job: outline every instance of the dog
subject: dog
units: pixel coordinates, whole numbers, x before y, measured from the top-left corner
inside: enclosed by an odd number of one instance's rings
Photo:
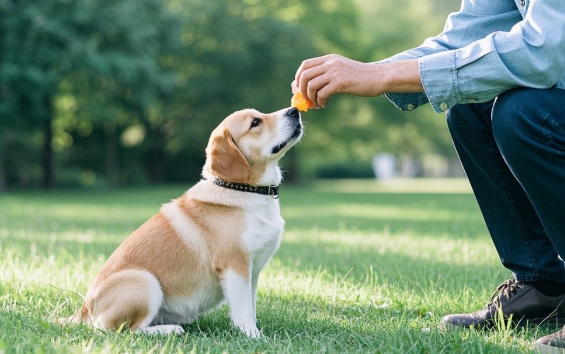
[[[134,231],[112,254],[97,275],[87,291],[82,307],[70,320],[88,323],[99,329],[118,330],[129,328],[134,332],[168,334],[184,334],[181,324],[192,323],[198,316],[227,302],[232,322],[249,337],[257,338],[262,335],[256,324],[256,298],[258,278],[261,270],[278,248],[283,234],[284,222],[280,214],[277,188],[283,178],[277,161],[303,136],[303,125],[297,108],[288,108],[269,114],[264,114],[252,109],[238,111],[226,117],[212,133],[206,148],[206,161],[202,171],[202,179],[180,197],[162,206],[159,212]]]

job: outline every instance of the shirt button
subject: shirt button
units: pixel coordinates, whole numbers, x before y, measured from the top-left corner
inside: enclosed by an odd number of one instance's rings
[[[414,109],[415,108],[413,104],[408,104],[406,107],[407,110],[410,111]]]
[[[525,6],[525,0],[521,0],[520,3],[520,4],[522,7]]]
[[[440,109],[443,111],[447,110],[448,106],[446,103],[441,103],[440,105]]]

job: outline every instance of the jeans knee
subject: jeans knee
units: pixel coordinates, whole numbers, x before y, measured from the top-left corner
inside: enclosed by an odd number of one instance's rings
[[[453,139],[464,141],[472,139],[482,132],[490,130],[490,110],[492,103],[487,101],[486,103],[476,104],[461,104],[453,107],[447,111],[447,124]]]
[[[456,138],[460,136],[464,136],[466,131],[467,133],[472,119],[471,115],[464,113],[468,109],[462,105],[456,105],[447,111],[446,118],[448,127],[452,137]]]
[[[492,112],[492,127],[493,135],[498,146],[502,151],[509,145],[516,147],[517,143],[527,132],[532,125],[532,113],[533,105],[531,99],[531,89],[515,89],[506,92],[498,96],[494,102]]]

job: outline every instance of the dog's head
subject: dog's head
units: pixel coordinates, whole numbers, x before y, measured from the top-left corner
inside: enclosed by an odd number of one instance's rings
[[[287,108],[270,114],[264,114],[252,109],[247,109],[235,112],[226,118],[212,133],[206,150],[207,158],[202,174],[206,178],[216,177],[228,182],[246,183],[254,185],[263,185],[280,184],[281,176],[277,161],[302,137],[303,127],[299,111],[295,108]]]

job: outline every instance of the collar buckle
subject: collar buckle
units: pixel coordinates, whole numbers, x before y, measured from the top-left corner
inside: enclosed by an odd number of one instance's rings
[[[279,198],[278,187],[279,186],[270,186],[269,184],[267,194],[272,196],[274,200]]]

